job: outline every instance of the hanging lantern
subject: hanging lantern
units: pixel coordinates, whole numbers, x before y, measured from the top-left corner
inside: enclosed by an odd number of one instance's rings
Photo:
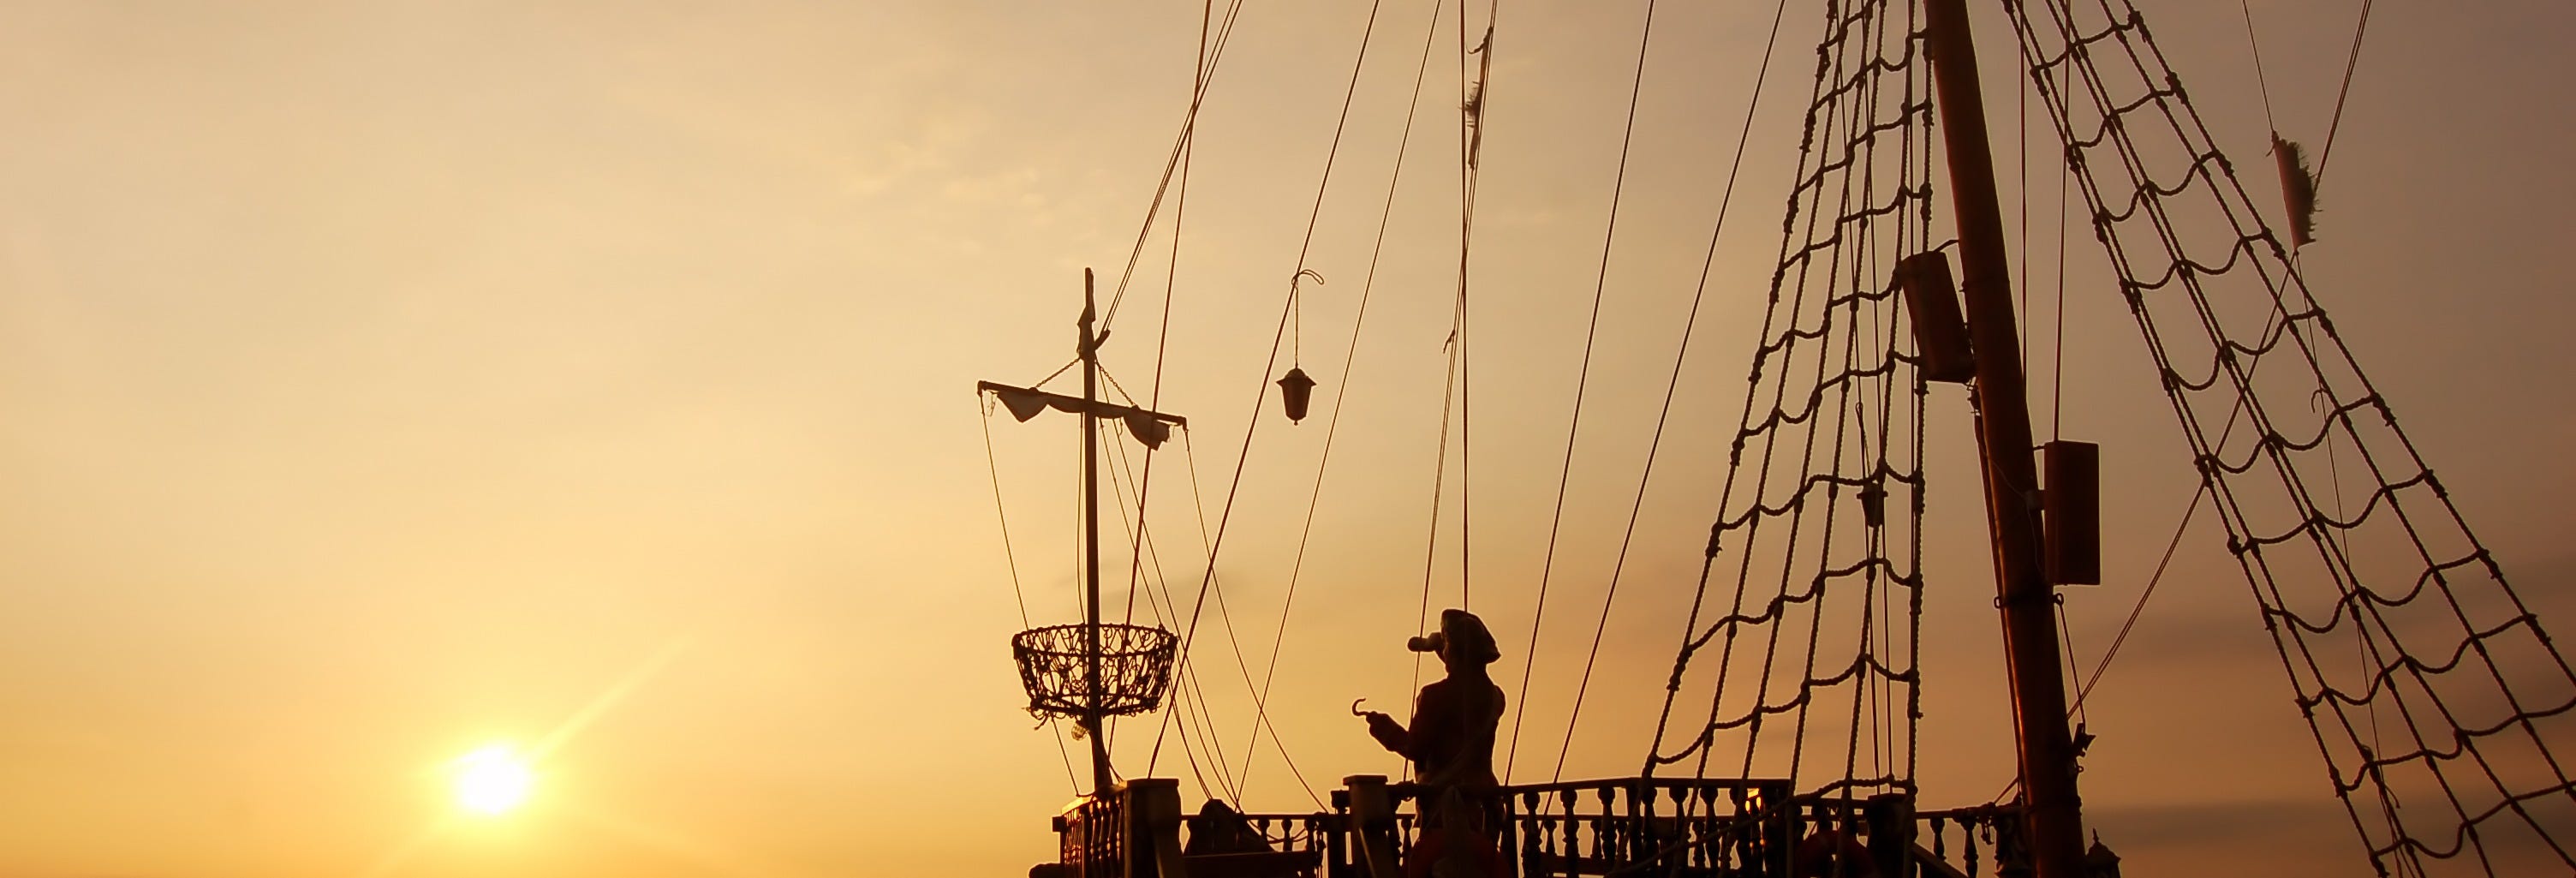
[[[1276,382],[1283,392],[1282,398],[1286,414],[1293,423],[1300,422],[1308,413],[1315,381],[1306,375],[1301,368],[1293,367],[1288,373]]]

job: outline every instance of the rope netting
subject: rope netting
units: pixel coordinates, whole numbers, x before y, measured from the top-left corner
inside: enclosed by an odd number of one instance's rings
[[[1803,130],[1798,176],[1788,199],[1782,242],[1719,507],[1646,772],[1686,763],[1695,776],[1786,777],[1802,793],[1846,802],[1877,793],[1912,792],[1915,760],[1925,393],[1892,277],[1897,260],[1931,248],[1931,101],[1920,12],[1905,1],[1830,1]]]
[[[2564,836],[2576,829],[2576,791],[2552,744],[2570,731],[2576,676],[2454,505],[2315,299],[2284,246],[2257,211],[2129,0],[2054,0],[2038,4],[2008,4],[2032,83],[2043,97],[2104,247],[2251,589],[2342,802],[2380,875],[2535,874],[2576,865]]]

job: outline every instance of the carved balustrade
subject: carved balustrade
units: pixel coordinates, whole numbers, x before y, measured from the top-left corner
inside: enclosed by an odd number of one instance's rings
[[[1120,878],[1125,857],[1125,845],[1127,838],[1126,797],[1122,794],[1083,797],[1074,802],[1054,819],[1054,828],[1059,837],[1059,861],[1046,878]],[[1032,878],[1041,878],[1036,870],[1032,870]]]
[[[1838,819],[1827,806],[1793,797],[1785,780],[1623,778],[1509,786],[1482,797],[1487,833],[1512,878],[1564,878],[1631,874],[1707,878],[1788,878],[1799,841],[1810,821]],[[1406,874],[1404,858],[1423,832],[1418,809],[1407,806],[1418,790],[1379,776],[1354,776],[1333,793],[1330,813],[1254,813],[1241,816],[1270,848],[1263,852],[1185,855],[1179,820],[1142,819],[1132,789],[1151,780],[1131,781],[1122,795],[1078,802],[1056,820],[1061,861],[1032,868],[1032,878],[1394,878]]]
[[[2021,838],[2022,817],[2017,805],[2003,804],[1918,812],[1916,858],[1927,878],[1980,878],[1991,873],[2002,878],[2032,874]]]

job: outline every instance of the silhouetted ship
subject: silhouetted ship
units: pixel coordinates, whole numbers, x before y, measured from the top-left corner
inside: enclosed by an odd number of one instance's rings
[[[1054,409],[1083,419],[1087,617],[1022,633],[1014,645],[1032,711],[1078,724],[1091,752],[1092,791],[1053,819],[1061,857],[1031,869],[1032,878],[1356,876],[2118,876],[2118,856],[2086,834],[2076,788],[2088,733],[2072,716],[2055,587],[2100,581],[2095,446],[2033,437],[2003,223],[1965,0],[1828,0],[1823,12],[1801,146],[1744,408],[1654,744],[1635,776],[1519,785],[1476,779],[1420,754],[1435,722],[1494,736],[1478,697],[1426,694],[1403,748],[1427,769],[1413,781],[1353,775],[1314,813],[1239,813],[1223,800],[1188,809],[1173,778],[1117,779],[1100,732],[1106,718],[1161,710],[1185,637],[1163,628],[1100,621],[1099,442],[1165,443],[1182,418],[1104,397],[1089,273],[1077,344],[1081,395],[987,382],[978,388],[1022,421]],[[2127,0],[1990,4],[1986,28],[2008,27],[2076,189],[2220,520],[2367,860],[2379,875],[2568,874],[2576,859],[2557,838],[2576,795],[2543,730],[2576,703],[2576,677],[2460,514],[2313,297],[2293,255],[2309,238],[2315,179],[2295,144],[2273,137],[2291,236],[2275,234]],[[1919,808],[1916,783],[1925,412],[1961,405],[1974,412],[2017,742],[2017,789],[1980,807]],[[1459,112],[1462,190],[1473,199],[1493,31],[1469,49],[1462,20],[1459,61],[1472,80]],[[1286,418],[1306,418],[1315,382],[1292,361],[1277,383]],[[1467,718],[1433,719],[1435,699]]]

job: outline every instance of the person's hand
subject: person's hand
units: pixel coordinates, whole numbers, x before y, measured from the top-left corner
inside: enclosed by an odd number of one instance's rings
[[[1367,722],[1372,735],[1382,738],[1391,735],[1400,735],[1406,730],[1386,713],[1371,711],[1361,714]]]

